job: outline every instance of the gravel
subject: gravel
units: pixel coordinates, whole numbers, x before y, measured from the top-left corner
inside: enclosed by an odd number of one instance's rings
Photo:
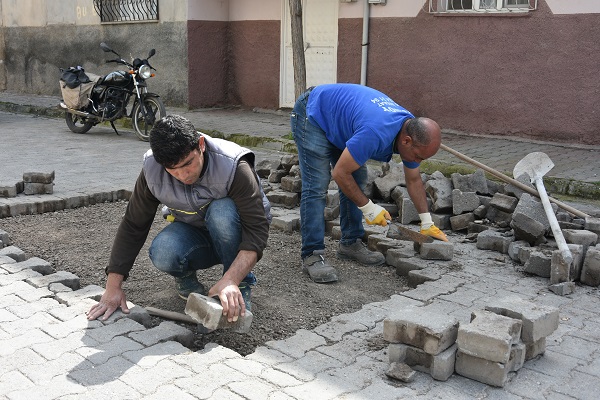
[[[299,233],[286,233],[271,228],[268,244],[263,257],[255,267],[258,283],[252,294],[253,324],[248,334],[235,333],[225,330],[204,334],[198,333],[196,325],[183,325],[195,333],[194,351],[201,349],[208,343],[217,343],[246,356],[267,341],[284,339],[291,336],[299,329],[312,329],[328,321],[335,315],[357,311],[365,304],[384,300],[408,289],[405,278],[397,276],[392,266],[366,267],[354,262],[337,260],[334,253],[338,243],[326,237],[326,258],[338,269],[339,281],[332,284],[315,284],[301,271],[300,254],[301,239]],[[113,239],[128,202],[121,201],[50,213],[0,219],[0,229],[8,232],[13,244],[31,256],[39,257],[51,263],[55,271],[67,271],[79,276],[82,287],[93,284],[105,286],[105,270]],[[137,258],[130,276],[124,286],[128,301],[142,307],[152,307],[184,313],[185,301],[177,296],[172,278],[154,268],[147,255],[149,243],[166,223],[158,214],[145,246]],[[198,273],[199,278],[208,288],[218,280],[222,272],[221,265]],[[153,316],[153,323],[157,325],[164,320]]]

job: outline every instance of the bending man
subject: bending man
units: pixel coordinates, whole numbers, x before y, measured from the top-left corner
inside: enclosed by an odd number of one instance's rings
[[[391,217],[385,209],[369,200],[363,192],[367,182],[366,162],[370,159],[389,163],[394,153],[400,154],[403,164],[407,190],[421,218],[421,233],[446,241],[446,236],[433,223],[427,207],[426,196],[419,169],[420,162],[434,155],[439,148],[441,141],[441,132],[437,122],[427,118],[417,118],[386,95],[372,88],[354,84],[327,84],[311,88],[297,99],[291,117],[291,129],[297,145],[302,182],[301,206],[302,262],[303,268],[315,282],[322,283],[338,281],[337,272],[324,258],[324,239],[325,229],[324,212],[327,189],[332,175],[340,190],[340,220],[342,235],[337,252],[338,258],[356,260],[365,265],[382,265],[385,260],[381,253],[368,250],[362,241],[364,233],[362,218],[369,224],[386,226]]]

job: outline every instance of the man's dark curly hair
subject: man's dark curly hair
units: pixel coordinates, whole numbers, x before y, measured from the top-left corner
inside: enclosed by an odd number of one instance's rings
[[[151,130],[149,137],[149,141],[155,160],[164,167],[170,168],[176,165],[193,151],[198,148],[199,142],[200,134],[188,119],[177,115],[168,115],[156,122]]]

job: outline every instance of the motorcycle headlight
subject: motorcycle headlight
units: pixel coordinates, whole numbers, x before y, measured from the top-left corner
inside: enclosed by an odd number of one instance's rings
[[[151,70],[149,66],[147,65],[142,65],[139,69],[138,73],[141,78],[144,79],[148,79],[150,76],[151,78]]]

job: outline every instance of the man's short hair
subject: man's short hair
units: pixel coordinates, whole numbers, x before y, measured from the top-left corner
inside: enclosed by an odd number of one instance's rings
[[[194,150],[198,148],[199,142],[200,134],[189,120],[179,115],[168,115],[157,121],[151,130],[149,136],[149,141],[155,160],[164,167],[169,168],[174,166],[187,156]]]
[[[415,145],[419,146],[425,146],[429,144],[431,140],[431,136],[424,121],[425,119],[422,117],[416,117],[408,120],[406,124],[406,131],[408,136],[411,137]]]

